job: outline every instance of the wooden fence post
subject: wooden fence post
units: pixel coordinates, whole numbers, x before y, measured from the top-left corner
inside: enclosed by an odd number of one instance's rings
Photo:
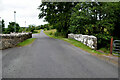
[[[111,38],[110,49],[110,54],[112,54],[113,42],[113,37]]]

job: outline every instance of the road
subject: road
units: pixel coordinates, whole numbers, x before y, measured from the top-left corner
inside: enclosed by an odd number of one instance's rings
[[[12,48],[4,50],[3,49],[2,58],[3,64],[2,62],[3,75],[2,73],[3,78],[117,78],[118,76],[118,70],[117,66],[113,65],[94,56],[68,43],[61,40],[51,38],[44,34],[43,31],[39,34],[35,34],[34,33],[33,38],[37,38],[34,43],[31,44],[27,46],[21,47]]]

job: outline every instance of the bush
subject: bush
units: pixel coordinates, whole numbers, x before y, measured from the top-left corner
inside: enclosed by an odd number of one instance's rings
[[[66,37],[66,33],[60,32],[56,32],[55,35],[56,36]]]
[[[110,48],[110,44],[111,38],[112,36],[107,35],[103,34],[95,34],[95,35],[97,38],[97,43],[98,49],[103,48],[101,47],[106,47],[108,50]]]
[[[48,28],[44,28],[44,31],[48,30],[46,29]]]
[[[48,34],[53,35],[53,33],[51,32]]]
[[[33,31],[32,33],[39,33],[37,31]]]

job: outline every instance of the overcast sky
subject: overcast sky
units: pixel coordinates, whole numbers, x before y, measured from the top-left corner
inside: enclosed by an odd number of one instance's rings
[[[14,21],[14,11],[16,11],[16,22],[19,23],[20,26],[23,27],[25,26],[25,20],[26,22],[26,26],[30,25],[31,24],[39,25],[44,24],[46,24],[46,22],[43,22],[43,19],[38,19],[38,15],[40,11],[37,9],[40,4],[41,4],[41,0],[0,0],[0,17],[5,20],[5,22],[6,28],[7,26],[9,23],[9,22]]]

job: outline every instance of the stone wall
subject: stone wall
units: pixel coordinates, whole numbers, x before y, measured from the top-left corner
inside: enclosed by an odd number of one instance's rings
[[[32,33],[13,33],[9,34],[0,34],[0,49],[5,49],[9,48],[14,47],[19,43],[27,39],[32,37]]]
[[[97,38],[94,36],[85,35],[79,34],[74,34],[70,33],[72,34],[68,34],[68,38],[74,39],[81,42],[86,45],[90,47],[91,48],[96,50],[97,48]]]

